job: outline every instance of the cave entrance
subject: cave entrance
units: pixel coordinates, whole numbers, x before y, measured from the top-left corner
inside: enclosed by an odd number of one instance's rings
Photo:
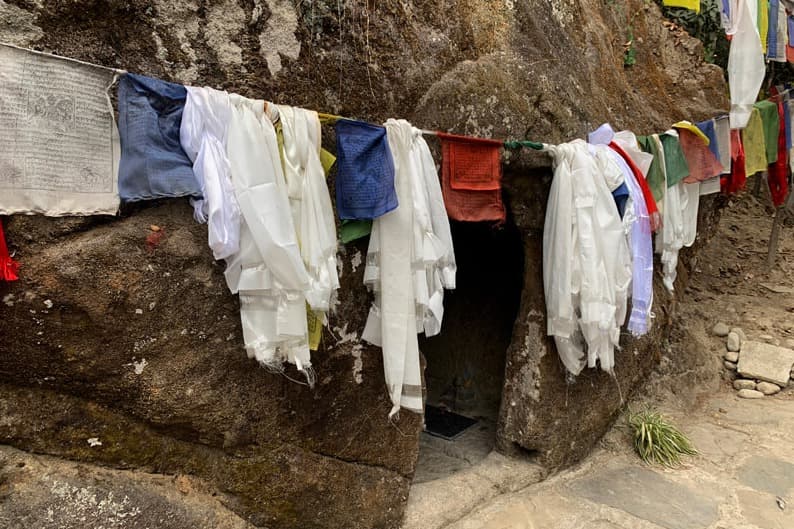
[[[422,433],[415,483],[441,478],[470,466],[489,454],[495,443],[496,427],[504,380],[506,352],[511,342],[513,327],[518,312],[523,284],[523,244],[516,225],[509,219],[503,226],[497,227],[484,223],[450,222],[457,264],[456,290],[445,292],[443,328],[440,335],[430,338],[420,337],[419,347],[427,362],[425,372],[428,411],[452,412],[478,421],[451,441],[426,432]],[[426,413],[426,420],[430,421],[430,413]]]

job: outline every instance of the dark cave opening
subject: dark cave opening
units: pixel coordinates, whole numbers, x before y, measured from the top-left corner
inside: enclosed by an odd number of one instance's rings
[[[424,433],[420,449],[420,460],[417,466],[417,482],[439,478],[461,469],[488,454],[493,447],[504,379],[506,353],[511,341],[514,323],[517,316],[522,292],[524,259],[522,239],[517,228],[509,219],[503,226],[495,226],[485,223],[450,222],[457,264],[456,290],[445,292],[442,334],[431,338],[420,337],[420,349],[426,360],[425,376],[427,391],[427,404],[477,419],[478,423],[452,441],[437,438]]]

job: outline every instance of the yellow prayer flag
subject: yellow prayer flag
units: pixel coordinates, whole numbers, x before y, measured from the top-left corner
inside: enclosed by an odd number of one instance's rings
[[[767,160],[763,124],[760,114],[757,108],[753,108],[751,115],[746,128],[741,131],[742,141],[745,153],[746,174],[749,176],[758,172],[767,170]]]
[[[663,5],[666,7],[673,7],[684,8],[692,10],[699,14],[700,10],[700,0],[663,0]]]

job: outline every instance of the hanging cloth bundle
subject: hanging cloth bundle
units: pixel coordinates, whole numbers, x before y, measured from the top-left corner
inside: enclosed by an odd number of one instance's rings
[[[0,222],[0,280],[10,281],[14,281],[18,279],[18,263],[12,259],[8,252],[3,229],[2,222]]]
[[[762,84],[766,71],[764,60],[764,53],[757,23],[759,19],[758,14],[759,0],[738,0],[735,12],[730,13],[735,23],[731,29],[733,36],[731,40],[728,62],[728,82],[731,98],[730,127],[734,129],[742,129],[746,127],[752,111],[752,106],[756,99]]]
[[[240,251],[227,260],[226,280],[231,292],[239,292],[243,335],[248,356],[255,359],[262,365],[276,371],[282,370],[284,361],[291,363],[306,375],[309,385],[313,385],[314,374],[311,368],[305,295],[311,283],[301,256],[290,206],[287,187],[280,161],[276,132],[271,120],[264,114],[264,102],[231,95],[231,116],[228,132],[227,152],[231,171],[231,179],[241,214]]]
[[[394,182],[394,164],[386,136],[386,128],[352,120],[341,119],[336,122],[335,128],[337,145],[336,205],[340,219],[375,219],[395,209],[399,203]]]
[[[592,367],[598,362],[603,370],[612,372],[614,367],[614,349],[619,343],[621,315],[625,309],[628,286],[631,281],[631,259],[625,232],[607,184],[607,177],[581,139],[568,143],[550,147],[555,169],[546,210],[543,240],[543,273],[547,315],[547,334],[554,337],[559,356],[568,371],[576,376],[586,364]],[[604,157],[605,168],[612,172],[620,172],[619,166]]]
[[[652,281],[653,277],[653,253],[651,224],[644,196],[638,180],[644,178],[641,170],[626,151],[632,151],[645,162],[646,167],[650,164],[649,155],[640,151],[634,135],[626,130],[616,135],[609,124],[604,124],[588,136],[588,141],[599,146],[602,150],[596,153],[596,158],[607,153],[620,169],[629,195],[622,220],[631,254],[631,260],[625,264],[630,267],[632,308],[628,324],[629,331],[636,336],[646,334],[650,320],[653,295]],[[618,321],[623,321],[622,308],[618,315]],[[603,164],[607,169],[610,164]],[[605,175],[610,171],[604,170]]]
[[[428,337],[440,333],[443,315],[443,290],[455,287],[456,266],[448,218],[445,213],[434,162],[428,147],[419,130],[412,127],[407,121],[389,119],[386,124],[389,145],[394,157],[396,171],[395,184],[400,204],[396,210],[373,221],[364,276],[364,283],[373,290],[375,297],[361,338],[382,348],[386,383],[392,402],[391,417],[402,407],[418,413],[422,412],[423,397],[417,333],[424,332]]]
[[[193,170],[203,198],[191,201],[194,208],[194,218],[199,222],[208,223],[208,243],[216,260],[225,259],[237,253],[239,249],[241,215],[231,180],[231,169],[226,150],[228,130],[231,113],[230,97],[228,93],[209,88],[187,87],[187,98],[180,129],[180,142],[185,152],[193,162]]]
[[[461,221],[491,221],[504,222],[506,214],[501,195],[501,150],[503,142],[492,140],[471,138],[438,132],[438,136],[442,145],[442,186],[444,201],[450,218]]]

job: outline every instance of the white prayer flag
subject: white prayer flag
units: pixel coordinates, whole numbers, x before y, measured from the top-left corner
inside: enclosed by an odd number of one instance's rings
[[[119,206],[117,178],[120,153],[117,128],[107,91],[114,81],[114,70],[73,60],[0,44],[0,214],[37,213],[50,216],[116,214]]]

